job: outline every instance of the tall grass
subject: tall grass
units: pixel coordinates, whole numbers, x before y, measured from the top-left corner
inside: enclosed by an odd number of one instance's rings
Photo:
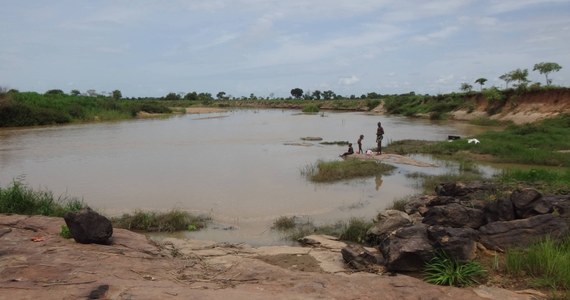
[[[145,212],[140,210],[136,211],[132,214],[123,214],[122,216],[113,218],[111,220],[114,226],[125,229],[152,232],[169,232],[189,230],[192,231],[204,228],[211,219],[209,216],[195,216],[185,211],[174,209],[165,213],[153,212]]]
[[[562,170],[551,170],[539,168],[533,168],[529,169],[505,169],[499,176],[499,180],[506,183],[524,183],[535,186],[539,186],[545,192],[557,192],[566,193],[570,192],[570,169]]]
[[[328,224],[317,226],[309,219],[302,220],[304,219],[294,216],[290,217],[286,216],[282,216],[275,220],[273,224],[272,229],[280,231],[285,239],[295,241],[310,234],[322,234],[334,236],[344,241],[358,242],[359,243],[364,241],[367,231],[373,226],[373,222],[362,218],[352,218],[347,221],[340,221],[333,224]]]
[[[48,191],[34,190],[20,182],[14,181],[11,186],[4,188],[0,187],[0,213],[8,213],[28,215],[36,215],[55,216],[62,217],[67,212],[74,211],[78,211],[85,206],[82,200],[75,198],[70,198],[62,196],[55,198],[52,192]]]
[[[482,266],[476,261],[460,262],[454,259],[442,250],[437,250],[434,258],[427,263],[424,272],[425,280],[430,283],[439,285],[460,286],[467,286],[478,283],[478,279],[486,275],[486,272]]]
[[[534,278],[534,283],[538,286],[564,289],[566,290],[570,289],[570,236],[567,236],[560,240],[555,240],[551,237],[547,237],[542,241],[534,244],[525,249],[511,249],[506,252],[505,266],[507,273],[518,276],[524,275],[528,275]]]
[[[393,171],[395,167],[391,165],[380,163],[374,160],[345,159],[341,161],[319,161],[315,164],[308,165],[308,166],[301,170],[302,175],[307,176],[311,181],[318,182],[331,182],[346,179],[371,176],[378,174],[386,174]]]

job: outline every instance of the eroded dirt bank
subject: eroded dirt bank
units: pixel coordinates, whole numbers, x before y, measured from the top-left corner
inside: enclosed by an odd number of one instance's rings
[[[219,244],[203,241],[164,240],[160,246],[150,241],[143,235],[120,229],[114,229],[114,244],[109,246],[77,243],[59,236],[60,226],[64,224],[64,219],[38,216],[0,215],[0,299],[348,299],[536,299],[529,295],[491,287],[459,288],[435,286],[405,275],[389,276],[389,274],[353,273],[344,266],[339,252],[344,243],[315,236],[317,247],[267,247],[253,248],[246,245]]]

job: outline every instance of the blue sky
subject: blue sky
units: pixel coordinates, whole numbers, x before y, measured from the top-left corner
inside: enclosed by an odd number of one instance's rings
[[[109,92],[118,88],[125,97],[163,96],[170,92],[185,93],[192,91],[216,93],[222,91],[233,96],[289,96],[292,88],[299,87],[306,91],[332,90],[338,94],[347,95],[374,92],[385,94],[410,92],[435,94],[458,91],[462,82],[473,83],[478,77],[488,78],[487,86],[505,87],[498,77],[517,68],[529,68],[530,80],[544,83],[544,76],[531,70],[536,62],[556,62],[563,67],[559,72],[550,74],[554,84],[570,86],[570,0],[442,0],[438,1],[408,0],[185,0],[154,1],[148,0],[69,0],[47,1],[0,0],[0,86],[25,91],[44,92],[51,89]]]

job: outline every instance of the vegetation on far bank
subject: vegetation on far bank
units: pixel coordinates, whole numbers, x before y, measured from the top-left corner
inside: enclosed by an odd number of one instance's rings
[[[450,157],[460,154],[470,154],[477,159],[486,158],[481,155],[488,155],[487,159],[495,162],[564,167],[570,167],[570,134],[570,114],[565,114],[533,124],[511,125],[502,131],[488,131],[474,137],[481,143],[469,143],[467,138],[453,141],[434,142],[411,140],[404,140],[393,142],[386,147],[385,151],[402,154],[419,153],[438,155]]]

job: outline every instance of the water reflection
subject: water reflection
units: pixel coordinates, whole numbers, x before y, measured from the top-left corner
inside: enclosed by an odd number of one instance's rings
[[[380,188],[383,182],[382,177],[381,175],[376,175],[375,178],[375,188],[377,192]]]

